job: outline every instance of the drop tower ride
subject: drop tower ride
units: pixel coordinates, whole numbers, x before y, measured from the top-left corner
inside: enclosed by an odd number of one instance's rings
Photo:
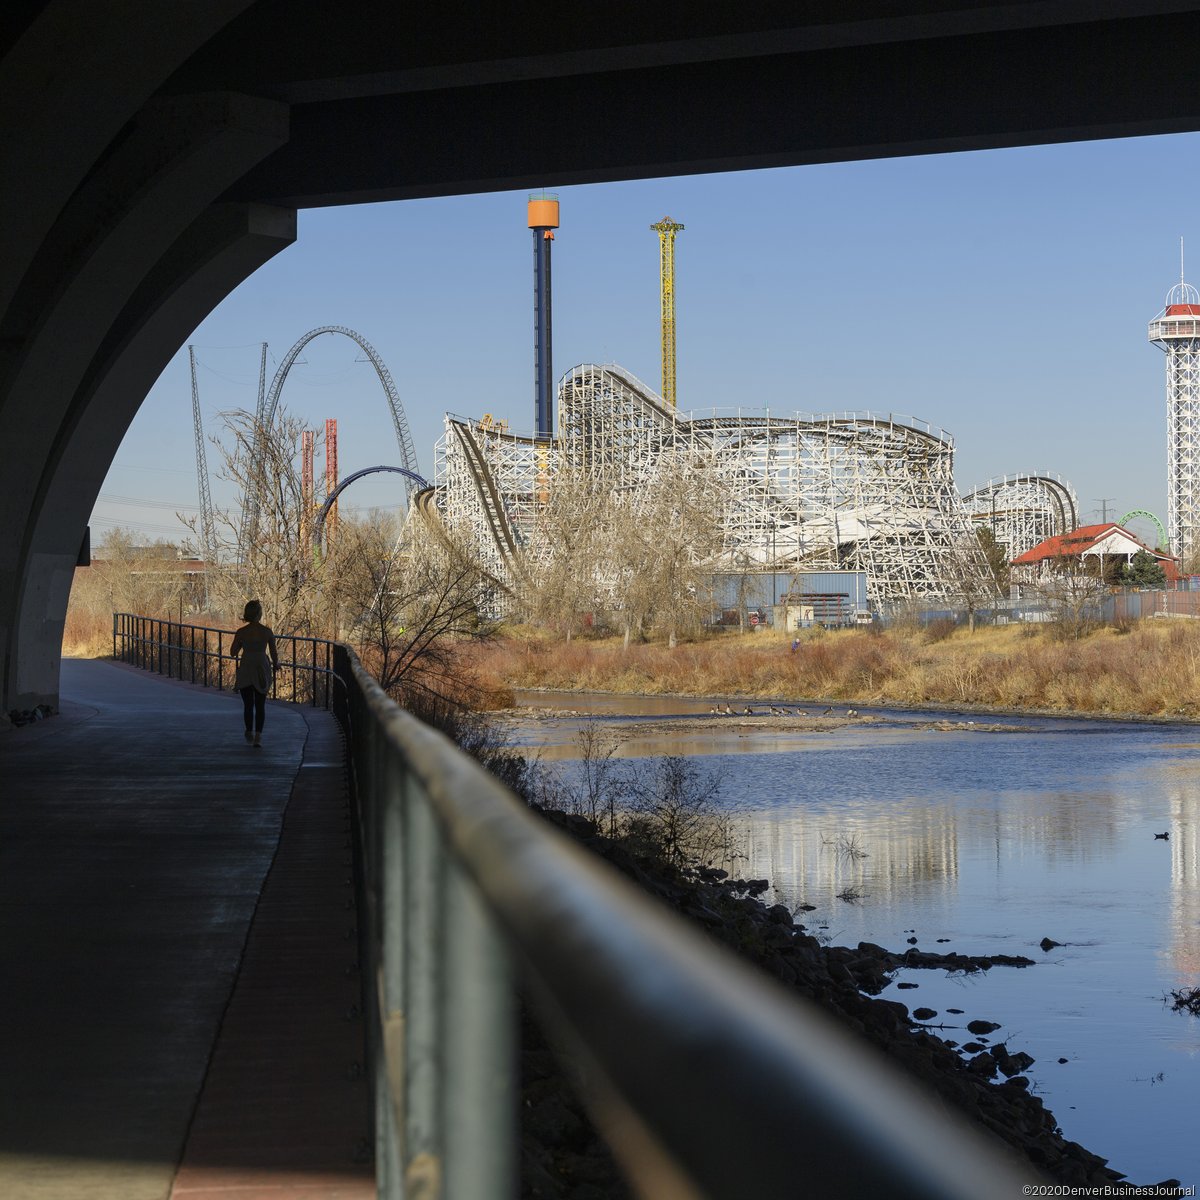
[[[553,230],[559,227],[559,202],[556,194],[543,192],[529,195],[526,221],[533,234],[534,265],[535,321],[535,433],[538,438],[550,438],[553,433],[553,393],[551,319],[551,248],[554,238]]]

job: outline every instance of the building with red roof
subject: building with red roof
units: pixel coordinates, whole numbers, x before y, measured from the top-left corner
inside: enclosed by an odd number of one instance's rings
[[[1178,560],[1167,552],[1148,546],[1129,530],[1114,521],[1080,527],[1044,540],[1012,560],[1015,575],[1023,582],[1035,582],[1047,575],[1062,571],[1067,564],[1076,563],[1095,567],[1097,575],[1107,575],[1113,565],[1127,566],[1136,554],[1143,551],[1150,554],[1162,565],[1168,584],[1179,578]]]

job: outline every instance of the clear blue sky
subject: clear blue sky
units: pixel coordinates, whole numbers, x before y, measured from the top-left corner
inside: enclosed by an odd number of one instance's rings
[[[615,361],[659,387],[658,242],[648,226],[667,214],[686,225],[677,242],[678,395],[681,409],[743,407],[810,412],[869,410],[914,415],[954,434],[957,480],[962,492],[1004,472],[1051,471],[1075,485],[1084,513],[1147,508],[1166,520],[1164,355],[1146,342],[1146,327],[1178,276],[1178,237],[1194,247],[1189,278],[1200,284],[1200,223],[1194,220],[1200,135],[1184,135],[561,188],[561,225],[554,248],[554,375],[578,363]],[[206,428],[217,433],[220,410],[255,407],[259,342],[269,343],[269,373],[304,332],[327,323],[352,327],[377,349],[396,380],[412,429],[422,472],[431,478],[444,412],[508,418],[514,431],[531,429],[533,408],[532,255],[523,191],[301,212],[298,241],[240,287],[193,332]],[[174,512],[197,504],[186,344],[165,369],[124,439],[93,516],[94,543],[116,522],[150,537],[182,537]],[[348,339],[325,336],[310,343],[283,390],[283,404],[315,427],[338,418],[341,473],[400,461],[386,405],[374,372]],[[376,476],[355,484],[344,500],[351,508],[397,504],[402,497],[398,476]],[[209,448],[216,505],[233,503]]]

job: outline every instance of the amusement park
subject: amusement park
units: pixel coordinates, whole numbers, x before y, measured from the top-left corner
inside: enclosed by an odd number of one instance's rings
[[[477,606],[481,617],[552,622],[642,632],[652,626],[718,626],[798,628],[888,621],[894,614],[963,612],[996,622],[1044,617],[1053,576],[1080,569],[1111,585],[1129,581],[1130,564],[1140,554],[1153,563],[1164,588],[1188,591],[1200,536],[1200,503],[1194,483],[1200,422],[1200,302],[1181,276],[1148,334],[1167,357],[1169,506],[1166,524],[1144,508],[1085,526],[1075,487],[1054,470],[1014,470],[966,490],[956,481],[954,435],[914,416],[878,411],[805,412],[749,407],[734,395],[728,407],[686,411],[677,395],[676,251],[684,225],[667,216],[649,227],[658,239],[661,381],[657,389],[615,362],[576,364],[556,379],[553,371],[551,254],[561,214],[557,194],[530,195],[526,217],[533,248],[534,395],[530,428],[489,413],[445,413],[431,478],[424,476],[392,370],[362,333],[343,325],[319,325],[296,339],[268,378],[268,345],[261,344],[256,407],[237,434],[233,474],[241,482],[240,506],[234,514],[213,509],[195,347],[188,348],[198,497],[193,576],[208,600],[217,576],[240,578],[253,560],[270,495],[292,495],[291,508],[277,514],[275,540],[291,537],[300,575],[318,572],[339,525],[339,498],[367,475],[392,475],[402,488],[403,513],[389,556],[402,559],[416,548],[469,561],[478,578]],[[285,384],[310,343],[325,335],[349,341],[375,372],[396,441],[391,460],[339,471],[337,418],[286,434],[280,422]],[[1170,611],[1191,610],[1190,597],[1175,597]]]

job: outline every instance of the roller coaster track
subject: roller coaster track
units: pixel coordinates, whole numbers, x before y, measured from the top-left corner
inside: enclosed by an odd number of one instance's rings
[[[1128,521],[1135,518],[1141,518],[1154,524],[1159,536],[1157,547],[1162,548],[1168,545],[1167,535],[1164,525],[1155,514],[1143,509],[1136,509],[1128,512],[1120,518],[1119,524],[1125,526]]]
[[[409,503],[417,487],[413,480],[419,478],[416,452],[406,416],[391,372],[375,349],[362,335],[347,327],[330,325],[316,328],[304,334],[288,351],[278,368],[268,390],[263,391],[264,376],[260,376],[260,387],[255,436],[261,440],[269,435],[284,383],[303,349],[315,338],[325,334],[337,334],[348,338],[357,344],[374,368],[385,394],[392,420],[403,467],[412,477],[406,483]],[[246,496],[239,539],[239,558],[244,560],[246,548],[252,543],[257,527],[261,505],[260,495],[254,490],[256,481],[260,481],[265,460],[265,447],[258,440],[254,449],[254,461],[251,473],[251,484]]]
[[[1053,475],[1030,473],[999,477],[991,480],[964,496],[964,502],[968,507],[977,506],[981,512],[986,501],[1006,489],[1025,487],[1039,488],[1052,502],[1056,519],[1054,533],[1066,533],[1076,528],[1079,522],[1078,508],[1073,490],[1065,481]]]
[[[464,550],[452,540],[448,533],[436,504],[437,488],[430,486],[418,492],[413,498],[412,504],[413,510],[421,517],[429,531],[444,549],[453,556],[460,556]],[[507,583],[476,563],[476,568],[484,579],[490,584],[508,595],[512,595],[512,589]]]
[[[455,421],[451,427],[463,451],[465,461],[491,537],[503,563],[518,578],[525,579],[524,563],[501,499],[483,454],[467,426]]]

